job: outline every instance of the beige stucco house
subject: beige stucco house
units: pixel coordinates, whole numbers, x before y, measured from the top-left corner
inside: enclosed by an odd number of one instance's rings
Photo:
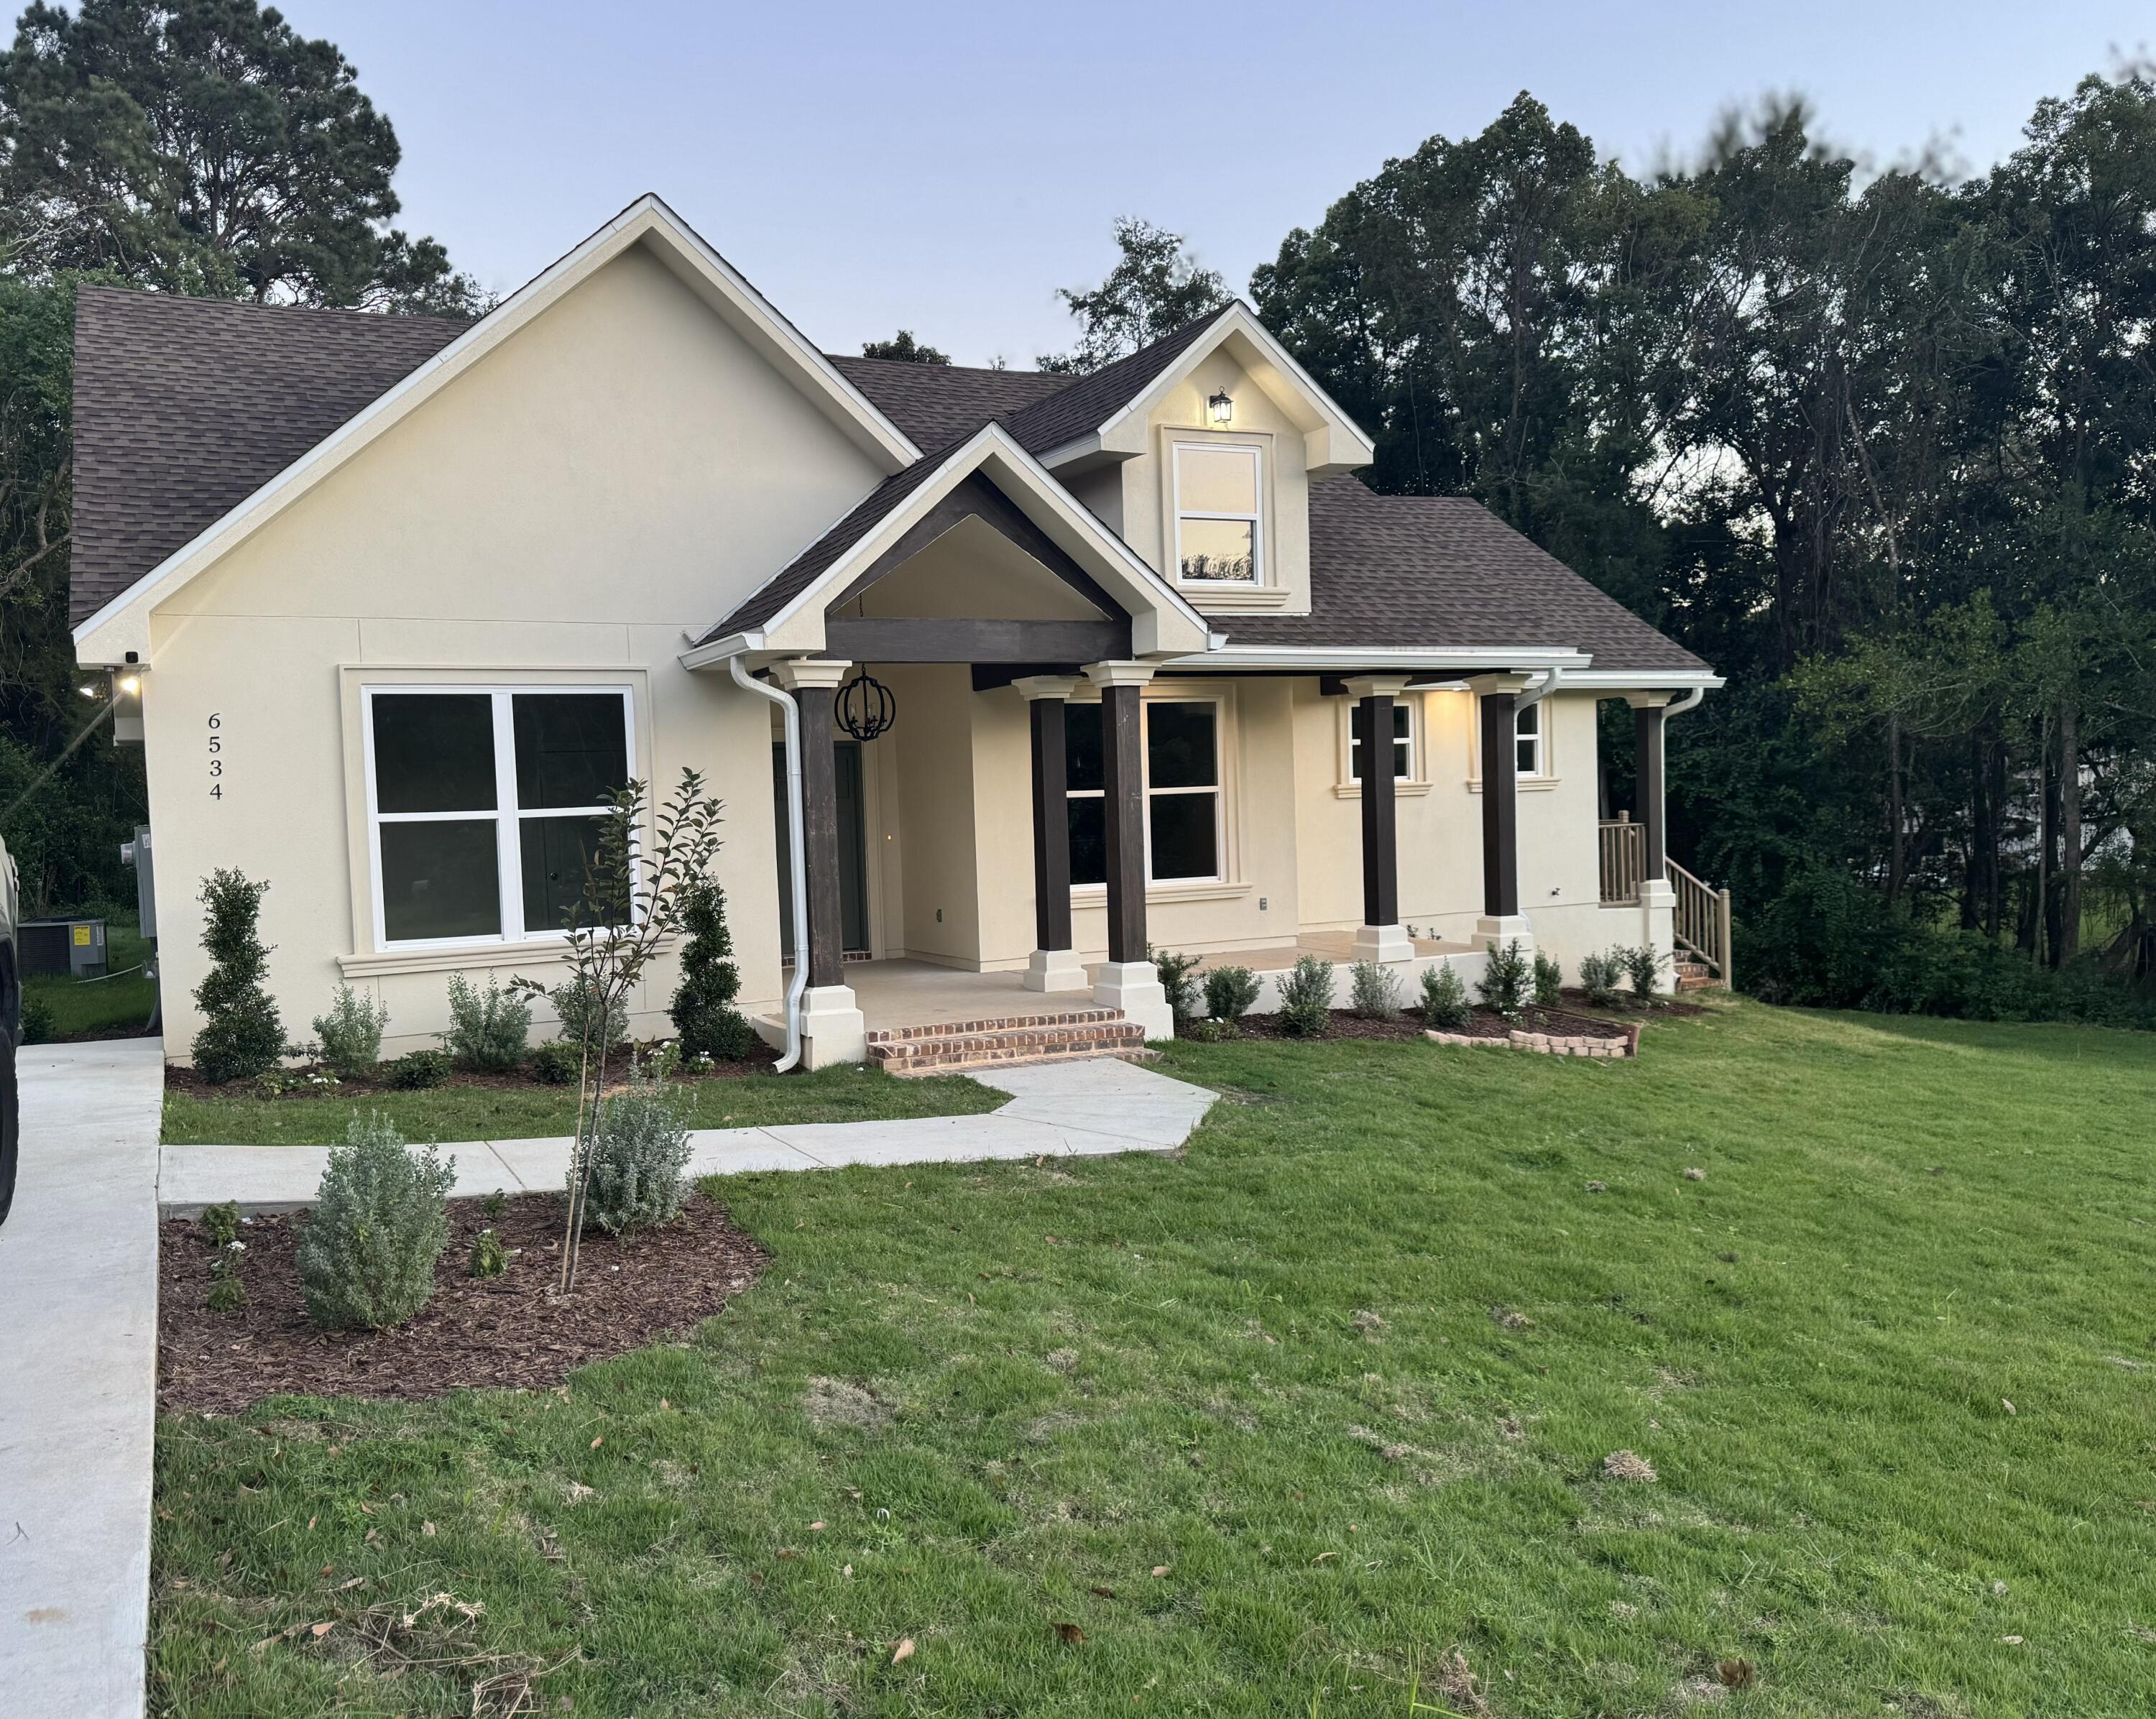
[[[476,322],[246,305],[84,288],[78,304],[74,587],[78,654],[139,689],[153,834],[168,1046],[182,1057],[195,1029],[199,880],[221,865],[264,880],[273,988],[298,1031],[344,980],[387,1001],[392,1050],[433,1042],[450,974],[550,973],[598,798],[627,776],[665,788],[692,765],[726,803],[726,885],[749,1008],[811,1065],[864,1056],[871,1034],[903,1026],[1112,1009],[1156,1034],[1168,1027],[1147,943],[1280,972],[1300,952],[1476,972],[1492,939],[1541,946],[1567,963],[1614,944],[1690,945],[1720,962],[1712,907],[1679,901],[1661,849],[1662,725],[1719,681],[1708,667],[1467,500],[1377,496],[1356,477],[1373,445],[1240,302],[1086,377],[903,364],[822,354],[659,199],[645,197]],[[1598,807],[1597,705],[1632,705],[1643,749],[1639,817],[1612,823]],[[660,1034],[675,974],[660,962],[634,1024]]]

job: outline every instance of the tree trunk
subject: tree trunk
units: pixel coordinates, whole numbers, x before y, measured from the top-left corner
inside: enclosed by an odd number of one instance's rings
[[[2077,739],[2077,713],[2071,703],[2063,703],[2059,714],[2059,788],[2061,803],[2060,829],[2061,852],[2060,926],[2054,949],[2054,965],[2063,966],[2073,961],[2078,953],[2082,905],[2082,803]]]
[[[2035,954],[2037,962],[2055,964],[2059,942],[2056,892],[2059,801],[2053,754],[2051,723],[2046,718],[2039,750],[2039,829]]]
[[[1886,894],[1890,906],[1900,900],[1907,877],[1907,851],[1902,762],[1902,720],[1897,713],[1887,716],[1887,736],[1888,756],[1888,814],[1890,827],[1890,850]]]
[[[1994,740],[1988,744],[1986,762],[1989,783],[1989,844],[1986,860],[1988,895],[1985,906],[1984,929],[1988,936],[1996,942],[2004,923],[2005,881],[2002,854],[2009,773],[2007,752],[2003,741]]]
[[[1989,886],[1985,866],[1994,849],[1989,830],[1990,811],[1986,754],[1981,741],[1972,736],[1969,747],[1970,790],[1970,828],[1964,875],[1960,921],[1964,931],[1974,931],[1981,926]]]

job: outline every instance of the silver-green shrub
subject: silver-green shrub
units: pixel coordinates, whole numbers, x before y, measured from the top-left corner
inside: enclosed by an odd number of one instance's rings
[[[1391,1019],[1401,1011],[1401,988],[1398,976],[1382,963],[1373,960],[1356,961],[1352,968],[1350,1008],[1360,1018],[1371,1020]]]
[[[627,1089],[600,1103],[591,1156],[585,1215],[612,1234],[664,1223],[678,1214],[686,1194],[683,1173],[691,1154],[685,1111],[667,1082],[672,1060],[666,1056],[632,1069]]]
[[[441,1037],[444,1047],[457,1066],[481,1071],[505,1072],[518,1069],[523,1060],[531,1018],[531,1006],[513,991],[503,988],[491,974],[483,991],[459,973],[450,978],[447,993],[452,1025]]]
[[[1281,1007],[1279,1012],[1282,1029],[1294,1036],[1321,1037],[1329,1030],[1334,990],[1334,976],[1331,963],[1314,956],[1300,957],[1287,978],[1280,983]]]
[[[1624,969],[1620,950],[1582,957],[1579,965],[1579,979],[1584,993],[1590,1004],[1606,1008],[1616,1003]]]
[[[328,1013],[314,1019],[312,1025],[320,1042],[322,1063],[339,1076],[353,1076],[372,1070],[379,1062],[381,1042],[388,1019],[387,1006],[340,983]]]
[[[562,1039],[581,1047],[588,1034],[594,1058],[609,1054],[626,1039],[628,1034],[627,1007],[617,999],[607,1010],[603,1022],[598,1017],[599,993],[582,978],[572,978],[546,993],[560,1021]]]
[[[424,1306],[432,1291],[434,1268],[447,1239],[446,1201],[454,1183],[454,1170],[430,1146],[417,1152],[408,1149],[399,1132],[377,1111],[351,1122],[345,1146],[332,1148],[295,1260],[310,1318],[321,1327],[382,1329],[403,1321]]]
[[[1464,982],[1449,961],[1424,970],[1421,981],[1420,1011],[1425,1027],[1435,1030],[1455,1031],[1467,1024],[1471,1013]]]
[[[1635,1001],[1649,1005],[1659,1001],[1660,975],[1669,957],[1649,945],[1625,949],[1620,952]]]

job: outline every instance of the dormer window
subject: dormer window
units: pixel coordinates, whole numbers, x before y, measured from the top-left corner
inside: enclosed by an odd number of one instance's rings
[[[1176,516],[1176,558],[1180,579],[1192,583],[1256,585],[1262,582],[1263,556],[1260,450],[1256,446],[1224,443],[1178,443],[1173,447]]]

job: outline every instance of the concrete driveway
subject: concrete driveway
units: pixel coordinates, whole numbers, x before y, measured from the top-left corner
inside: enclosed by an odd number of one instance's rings
[[[0,1714],[100,1719],[143,1713],[155,1403],[157,1142],[162,1094],[162,1046],[155,1039],[23,1048],[19,1055],[23,1146],[13,1214],[0,1229]]]

